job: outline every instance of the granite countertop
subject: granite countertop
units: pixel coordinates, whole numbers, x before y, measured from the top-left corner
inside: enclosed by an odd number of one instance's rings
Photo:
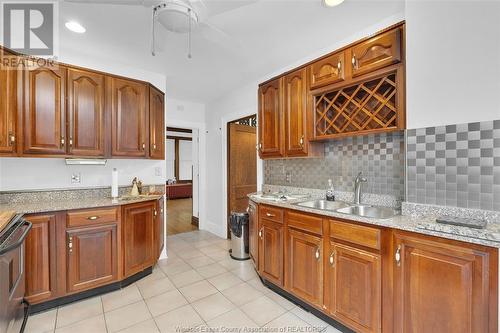
[[[117,199],[113,199],[109,197],[101,197],[70,199],[56,199],[44,201],[30,201],[3,203],[0,204],[0,212],[5,211],[14,211],[25,214],[56,211],[79,209],[113,206],[117,206],[160,199],[164,194],[159,194],[157,195],[147,195],[136,198],[123,200]]]
[[[465,227],[437,224],[435,216],[424,216],[398,215],[391,218],[385,219],[368,218],[359,216],[305,207],[295,205],[296,203],[315,199],[319,199],[311,195],[309,198],[292,199],[284,201],[279,201],[264,199],[258,196],[261,192],[249,194],[249,198],[256,203],[269,205],[331,217],[343,219],[370,224],[377,226],[386,227],[428,235],[493,247],[500,248],[500,223],[494,222],[488,223],[486,229],[476,229]]]

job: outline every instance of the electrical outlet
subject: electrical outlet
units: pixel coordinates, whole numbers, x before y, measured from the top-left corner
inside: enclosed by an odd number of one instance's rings
[[[155,167],[155,176],[159,176],[160,177],[162,176],[162,172],[161,167]]]
[[[71,177],[71,183],[74,184],[80,184],[81,182],[81,173],[73,173]]]
[[[291,173],[290,171],[286,171],[285,178],[286,183],[291,183]]]

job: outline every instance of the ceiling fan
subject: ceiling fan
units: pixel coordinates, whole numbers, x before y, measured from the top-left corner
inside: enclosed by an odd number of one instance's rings
[[[188,48],[187,57],[192,58],[191,46],[192,33],[199,30],[203,37],[215,43],[225,45],[230,44],[234,45],[239,44],[226,33],[208,22],[208,18],[260,1],[258,0],[215,0],[211,1],[205,0],[106,0],[65,0],[66,2],[79,3],[105,4],[126,5],[140,5],[152,8],[151,41],[151,55],[156,56],[156,37],[157,23],[170,32],[187,34],[187,40]]]

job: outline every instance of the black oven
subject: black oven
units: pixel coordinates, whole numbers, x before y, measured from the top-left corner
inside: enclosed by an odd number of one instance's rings
[[[30,222],[24,220],[21,215],[15,215],[0,233],[0,333],[15,333],[22,332],[28,315],[28,304],[24,301],[25,285],[25,274],[24,270],[25,250],[24,242],[32,226]]]

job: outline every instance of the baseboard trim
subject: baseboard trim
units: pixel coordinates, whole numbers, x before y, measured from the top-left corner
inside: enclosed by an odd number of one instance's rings
[[[154,268],[150,267],[129,277],[121,281],[116,282],[89,290],[84,291],[79,293],[66,296],[52,300],[42,303],[30,305],[29,311],[29,315],[31,315],[40,312],[46,311],[59,306],[65,305],[70,303],[99,295],[113,291],[126,287],[140,279],[152,273],[153,269]]]

